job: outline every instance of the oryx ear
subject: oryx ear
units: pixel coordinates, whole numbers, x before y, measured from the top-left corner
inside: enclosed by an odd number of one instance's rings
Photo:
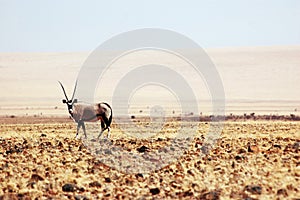
[[[73,103],[77,103],[78,101],[78,99],[74,99]]]
[[[62,103],[66,103],[68,102],[64,99],[63,98]]]

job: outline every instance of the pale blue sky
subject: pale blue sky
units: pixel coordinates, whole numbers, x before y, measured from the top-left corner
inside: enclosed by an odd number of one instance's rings
[[[49,1],[33,0],[0,0],[0,52],[47,51],[91,51],[104,41],[117,34],[127,31],[140,28],[166,28],[184,34],[203,47],[248,46],[291,45],[300,45],[300,0],[208,0],[204,1],[196,0],[185,1],[163,0],[131,0],[95,1],[53,0]]]

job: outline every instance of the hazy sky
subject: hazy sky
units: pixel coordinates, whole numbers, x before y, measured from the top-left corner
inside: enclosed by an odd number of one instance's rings
[[[53,0],[49,1],[33,0],[20,1],[16,0],[0,0],[0,52],[46,51],[80,51],[93,50],[104,41],[117,34],[127,31],[140,28],[165,28],[181,33],[191,38],[203,47],[248,46],[283,45],[300,45],[300,0],[208,0],[204,1],[196,0],[185,1],[181,0],[153,0],[149,1],[143,0],[95,1]]]

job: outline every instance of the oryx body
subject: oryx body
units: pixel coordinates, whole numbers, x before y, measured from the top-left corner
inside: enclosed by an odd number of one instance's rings
[[[63,103],[67,104],[68,110],[70,115],[77,124],[77,129],[76,137],[77,139],[78,135],[79,132],[81,126],[82,128],[86,138],[87,138],[85,125],[84,122],[92,122],[101,121],[101,129],[98,138],[101,137],[102,134],[107,128],[108,132],[108,138],[110,135],[110,127],[112,120],[112,110],[109,104],[105,103],[105,102],[93,104],[90,104],[78,101],[77,99],[74,99],[74,95],[76,90],[77,82],[76,83],[73,94],[71,100],[68,100],[65,90],[61,82],[59,82],[63,90],[66,99],[63,100]]]

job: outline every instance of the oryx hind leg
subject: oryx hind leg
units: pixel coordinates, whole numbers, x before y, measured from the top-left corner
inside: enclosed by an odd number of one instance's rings
[[[111,129],[108,125],[107,130],[108,128],[108,133],[107,138],[110,138],[110,131]]]
[[[105,125],[103,121],[101,120],[100,132],[98,136],[98,139],[101,137],[105,129]]]
[[[103,131],[102,127],[99,133],[98,138],[98,139],[102,136],[103,132]]]

